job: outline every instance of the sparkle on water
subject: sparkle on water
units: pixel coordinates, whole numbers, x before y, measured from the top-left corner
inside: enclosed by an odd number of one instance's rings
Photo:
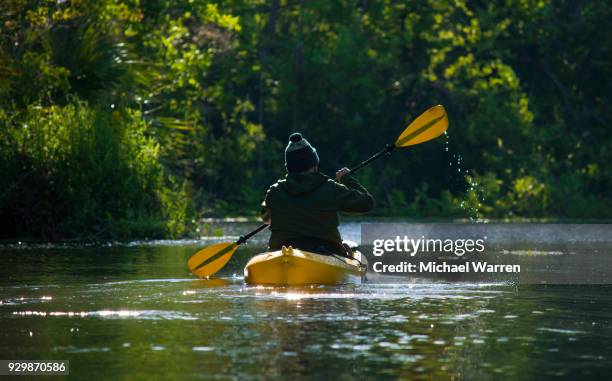
[[[612,289],[608,286],[515,286],[502,283],[450,283],[434,280],[371,276],[367,284],[289,288],[245,285],[240,274],[247,259],[262,247],[248,245],[239,251],[217,279],[197,280],[188,273],[185,262],[200,246],[189,241],[184,244],[138,246],[126,245],[21,249],[11,247],[0,250],[5,265],[0,271],[0,321],[2,325],[1,359],[70,359],[70,374],[77,379],[260,379],[418,379],[437,380],[460,379],[606,379],[612,371]]]

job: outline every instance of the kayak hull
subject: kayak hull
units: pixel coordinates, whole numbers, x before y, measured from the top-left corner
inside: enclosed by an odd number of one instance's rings
[[[297,249],[283,247],[282,250],[260,254],[252,258],[247,264],[244,270],[245,280],[247,284],[278,285],[298,285],[317,284],[330,285],[361,282],[366,273],[365,258],[359,252],[355,252],[355,260],[339,256],[323,255]]]

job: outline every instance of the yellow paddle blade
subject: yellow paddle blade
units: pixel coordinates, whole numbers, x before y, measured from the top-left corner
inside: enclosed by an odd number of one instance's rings
[[[443,105],[438,105],[433,107],[432,107],[423,113],[408,126],[395,142],[395,147],[405,147],[421,143],[436,138],[445,132],[448,127],[448,117]]]
[[[226,243],[219,243],[208,247],[201,250],[195,254],[188,260],[187,264],[191,272],[197,276],[202,277],[207,277],[212,275],[221,269],[229,260],[236,250],[238,246],[235,242]]]

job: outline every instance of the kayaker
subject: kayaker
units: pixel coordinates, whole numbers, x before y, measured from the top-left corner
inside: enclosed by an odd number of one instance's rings
[[[271,235],[269,242],[269,250],[280,250],[282,246],[291,246],[304,250],[326,254],[345,254],[345,250],[338,229],[339,221],[338,212],[363,213],[370,211],[374,204],[373,198],[369,193],[356,179],[351,176],[349,168],[343,168],[337,171],[334,180],[318,171],[319,157],[315,148],[299,133],[292,133],[285,151],[285,166],[288,174],[269,188],[262,204],[261,218],[270,225]]]

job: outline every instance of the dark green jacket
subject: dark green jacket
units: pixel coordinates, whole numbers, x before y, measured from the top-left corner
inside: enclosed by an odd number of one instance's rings
[[[359,184],[357,180],[349,175],[344,175],[339,183],[322,174],[318,173],[308,173],[290,174],[270,187],[262,204],[262,220],[271,219],[270,229],[272,233],[269,244],[271,250],[279,250],[282,244],[295,238],[311,237],[338,244],[342,242],[338,229],[339,221],[338,212],[364,213],[370,211],[373,207],[374,202],[372,197],[364,187]]]

